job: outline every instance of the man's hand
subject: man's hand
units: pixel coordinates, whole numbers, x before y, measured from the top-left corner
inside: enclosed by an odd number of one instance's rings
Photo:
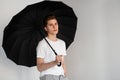
[[[55,60],[58,64],[59,63],[63,61],[63,56],[61,55],[57,55],[56,58],[57,59]]]

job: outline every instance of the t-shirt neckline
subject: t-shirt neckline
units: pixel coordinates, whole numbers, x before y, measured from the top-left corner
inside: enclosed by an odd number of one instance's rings
[[[50,40],[47,36],[46,38],[47,40],[54,43],[58,42],[59,38],[58,40],[58,37],[56,41]]]

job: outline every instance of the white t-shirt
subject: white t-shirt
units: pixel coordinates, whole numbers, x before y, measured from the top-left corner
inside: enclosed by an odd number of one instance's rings
[[[55,61],[56,57],[55,53],[54,53],[46,41],[44,39],[42,40],[38,43],[37,49],[36,47],[37,53],[37,58],[44,58],[44,62],[47,63],[53,61]],[[58,55],[62,55],[65,56],[66,54],[66,49],[65,42],[63,40],[59,39],[56,40],[58,41],[53,41],[49,39],[46,37],[47,40]],[[64,71],[61,65],[59,68],[57,65],[41,72],[41,76],[48,75],[46,74],[57,75],[64,75]]]

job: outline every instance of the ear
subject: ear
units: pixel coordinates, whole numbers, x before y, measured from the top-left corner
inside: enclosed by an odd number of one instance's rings
[[[47,30],[46,25],[44,28],[46,32]]]

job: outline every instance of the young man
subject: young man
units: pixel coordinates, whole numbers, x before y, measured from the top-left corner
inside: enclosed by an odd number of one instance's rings
[[[57,38],[57,34],[59,30],[58,21],[57,23],[57,19],[53,14],[49,14],[51,15],[46,16],[44,20],[44,28],[47,33],[47,35],[46,39],[58,55],[56,56],[50,47],[44,39],[40,41],[38,45],[36,51],[37,49],[37,68],[41,73],[40,80],[69,80],[65,77],[66,75],[66,67],[64,57],[66,54],[66,49],[65,42],[62,40]],[[58,62],[59,64],[61,61],[61,66],[57,66]]]

